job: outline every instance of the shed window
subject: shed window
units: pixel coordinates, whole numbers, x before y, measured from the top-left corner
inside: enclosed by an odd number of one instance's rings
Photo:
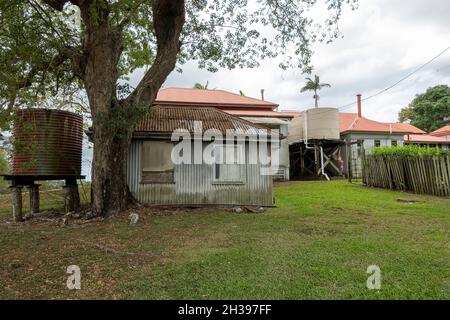
[[[398,144],[397,140],[392,140],[391,142],[391,146],[396,147],[394,146],[398,146]]]
[[[152,183],[174,183],[174,164],[171,158],[171,154],[173,146],[172,142],[162,141],[144,141],[142,148],[142,174],[141,183],[147,184]]]
[[[214,156],[215,160],[214,169],[214,183],[240,184],[244,183],[245,179],[245,172],[244,149],[242,145],[216,145],[214,148]]]
[[[376,148],[381,146],[381,141],[379,140],[375,140],[374,143],[374,145]]]

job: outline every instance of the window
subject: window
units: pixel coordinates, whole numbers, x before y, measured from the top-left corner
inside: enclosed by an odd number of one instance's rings
[[[357,140],[357,155],[355,156],[360,157],[362,155],[362,151],[364,146],[364,140]]]
[[[174,183],[174,164],[171,158],[171,154],[173,146],[172,142],[151,140],[143,141],[142,152],[142,174],[141,183],[145,184],[154,183]]]
[[[224,145],[216,145],[214,148],[214,156],[215,160],[214,169],[214,183],[240,184],[244,183],[245,177],[245,172],[244,149],[242,145],[231,145],[228,144]]]
[[[381,141],[379,140],[375,140],[374,143],[375,148],[382,146],[381,145]]]
[[[399,145],[398,144],[397,140],[392,140],[391,142],[391,146],[395,147]]]

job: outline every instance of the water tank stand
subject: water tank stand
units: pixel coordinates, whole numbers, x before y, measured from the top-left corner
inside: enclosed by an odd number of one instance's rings
[[[15,222],[19,222],[23,221],[22,210],[22,186],[11,186],[12,195],[13,213],[13,218]]]
[[[28,218],[23,216],[23,203],[22,190],[24,186],[29,190],[30,211],[31,216],[32,215],[40,212],[40,194],[39,190],[40,184],[36,184],[35,181],[54,180],[65,180],[65,185],[63,186],[64,204],[65,213],[79,210],[80,206],[80,198],[77,183],[77,179],[84,179],[86,176],[43,176],[21,175],[0,175],[6,180],[10,181],[11,186],[10,187],[12,195],[13,218],[15,222],[20,222],[25,220]]]
[[[29,192],[30,212],[32,214],[40,213],[39,212],[40,202],[40,198],[39,189],[40,185],[38,184],[34,184],[27,186]]]
[[[66,179],[66,184],[63,188],[64,196],[64,209],[66,213],[71,212],[77,211],[79,209],[80,205],[80,198],[77,184],[76,179]]]

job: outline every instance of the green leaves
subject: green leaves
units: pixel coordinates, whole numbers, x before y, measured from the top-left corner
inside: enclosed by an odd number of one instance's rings
[[[0,2],[0,104],[3,121],[15,106],[37,106],[52,97],[82,89],[84,85],[82,74],[83,60],[89,56],[87,27],[106,19],[108,25],[122,40],[123,45],[118,65],[119,79],[126,80],[126,76],[138,68],[149,68],[154,62],[157,49],[152,9],[153,1],[140,0],[92,1],[88,8],[85,2],[80,2],[81,9],[70,1],[20,0],[12,0]],[[317,41],[330,41],[339,35],[338,23],[344,3],[356,8],[356,0],[326,0],[322,2],[314,0],[205,0],[186,0],[186,20],[180,40],[181,48],[178,57],[178,71],[182,64],[190,60],[196,60],[200,68],[215,72],[220,68],[247,68],[258,67],[263,59],[280,57],[279,67],[283,69],[294,67],[307,71],[311,70],[311,44]],[[323,5],[329,10],[329,16],[322,21],[314,21],[310,18],[313,7]]]
[[[13,0],[0,2],[0,61],[2,62],[0,70],[0,129],[4,127],[15,104],[24,107],[33,106],[38,104],[49,97],[57,95],[61,92],[70,88],[79,87],[80,83],[74,80],[71,71],[71,65],[62,49],[79,45],[79,27],[76,23],[75,10],[73,6],[62,12],[55,11],[40,1],[34,0]]]
[[[450,151],[435,147],[436,148],[425,147],[421,147],[413,145],[406,145],[408,146],[386,147],[381,147],[373,149],[370,155],[379,156],[389,156],[410,157],[436,156],[450,156]]]
[[[446,121],[444,119],[450,115],[450,87],[446,85],[439,85],[428,89],[425,93],[419,95],[413,100],[409,106],[401,110],[399,114],[399,118],[401,122],[410,121],[413,125],[429,132],[434,131],[446,125]]]

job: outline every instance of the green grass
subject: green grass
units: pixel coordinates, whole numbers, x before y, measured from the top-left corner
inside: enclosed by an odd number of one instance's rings
[[[138,226],[128,227],[126,214],[105,222],[61,227],[48,224],[27,223],[20,226],[8,224],[0,224],[0,288],[0,298],[62,298],[217,299],[450,299],[450,200],[436,197],[412,195],[380,189],[370,189],[343,181],[329,182],[292,182],[279,185],[275,189],[278,207],[261,214],[238,214],[211,209],[193,211],[181,210],[158,212],[153,209],[141,212]],[[66,287],[66,267],[72,264],[80,265],[82,275],[82,290],[70,292]],[[382,273],[382,289],[373,291],[366,288],[368,265],[379,265]],[[417,198],[418,203],[402,203],[395,200],[401,197]]]

